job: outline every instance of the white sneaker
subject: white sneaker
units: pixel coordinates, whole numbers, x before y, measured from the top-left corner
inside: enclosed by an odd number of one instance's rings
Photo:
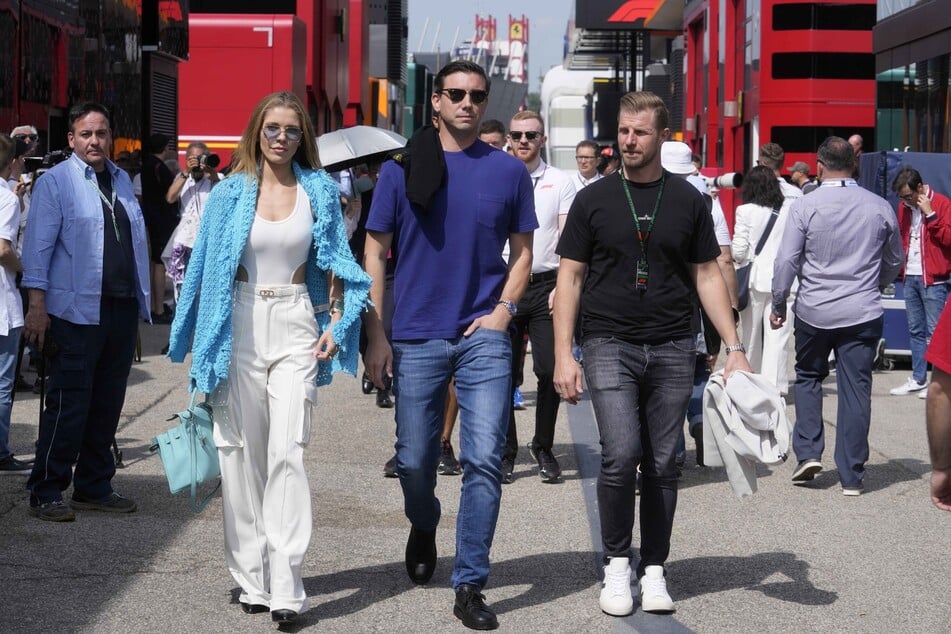
[[[604,580],[599,600],[600,608],[607,614],[614,616],[627,616],[633,612],[633,601],[631,585],[632,572],[629,558],[619,557],[612,557],[604,568]]]
[[[639,581],[639,589],[641,601],[641,609],[646,612],[657,612],[670,613],[675,611],[674,604],[667,590],[663,566],[657,565],[646,566],[644,575]]]
[[[928,388],[926,385],[926,387],[918,392],[917,397],[920,399],[927,399],[928,393]]]
[[[912,378],[910,376],[904,384],[890,390],[890,394],[898,396],[902,395],[906,395],[923,390],[927,388],[927,383],[919,383]]]

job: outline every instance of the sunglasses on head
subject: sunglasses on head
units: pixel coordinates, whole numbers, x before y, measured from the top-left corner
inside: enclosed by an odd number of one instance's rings
[[[283,130],[283,132],[287,140],[293,142],[299,142],[303,136],[303,132],[300,128],[292,126],[283,127],[273,124],[270,124],[263,126],[262,131],[267,140],[272,143],[277,140]]]
[[[513,131],[508,134],[515,142],[521,141],[523,134],[528,141],[533,141],[540,137],[541,133],[537,131]]]
[[[468,91],[463,89],[451,88],[438,90],[438,93],[446,95],[452,103],[460,103],[464,98],[468,94],[472,103],[477,105],[481,104],[487,100],[489,93],[485,90],[474,90]]]

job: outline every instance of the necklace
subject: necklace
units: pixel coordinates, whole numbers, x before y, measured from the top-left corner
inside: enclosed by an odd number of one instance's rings
[[[104,195],[98,183],[87,176],[84,170],[74,163],[72,163],[73,167],[82,174],[83,177],[96,192],[102,201],[110,211],[117,243],[121,243],[120,231],[115,211],[115,205],[117,198],[114,184],[111,190],[111,200]]]
[[[649,269],[647,257],[647,251],[649,240],[660,205],[666,180],[666,172],[663,173],[654,206],[646,232],[642,231],[641,220],[638,216],[632,199],[627,181],[624,177],[622,169],[618,171],[629,206],[637,227],[637,236],[642,250],[636,266],[635,285],[638,290],[646,291],[649,278]]]

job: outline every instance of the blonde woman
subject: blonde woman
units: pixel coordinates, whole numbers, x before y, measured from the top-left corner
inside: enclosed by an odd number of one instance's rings
[[[208,199],[184,281],[171,334],[169,358],[183,362],[191,341],[192,364],[190,375],[198,390],[211,394],[221,467],[226,559],[232,575],[241,587],[239,602],[247,614],[271,611],[272,620],[283,625],[297,621],[308,606],[300,571],[310,539],[312,521],[309,489],[302,454],[308,444],[318,385],[328,383],[336,370],[356,374],[360,314],[367,301],[369,279],[351,256],[340,211],[337,185],[319,166],[313,128],[300,99],[290,92],[279,92],[266,96],[255,108],[237,150],[232,174],[214,189]]]

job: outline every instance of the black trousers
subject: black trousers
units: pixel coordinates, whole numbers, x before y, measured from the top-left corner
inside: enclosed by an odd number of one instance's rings
[[[102,297],[99,325],[79,325],[54,316],[46,336],[51,337],[58,350],[46,361],[50,377],[33,470],[27,483],[31,506],[62,499],[62,494],[73,481],[75,494],[91,499],[103,499],[112,493],[111,480],[115,473],[115,464],[111,449],[123,405],[135,347],[138,319],[138,303],[135,298],[123,299]]]
[[[554,341],[552,317],[548,307],[548,298],[556,283],[556,271],[537,279],[535,274],[518,305],[518,309],[510,327],[513,355],[513,378],[520,371],[524,358],[523,338],[527,331],[532,348],[533,370],[537,378],[537,400],[535,412],[535,431],[532,443],[546,449],[551,449],[560,400],[553,384],[554,362]],[[518,442],[514,409],[510,401],[510,415],[504,456],[514,459],[518,450]]]

